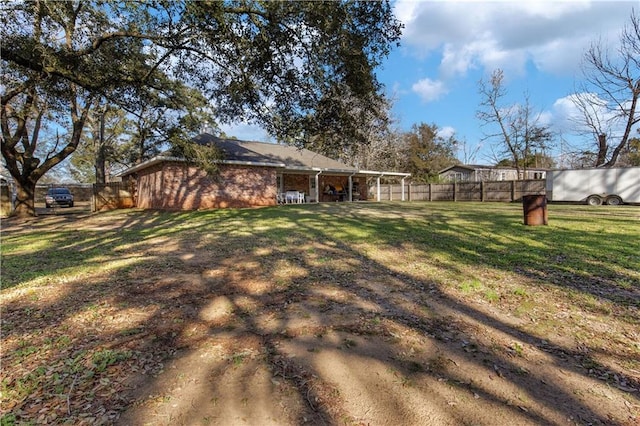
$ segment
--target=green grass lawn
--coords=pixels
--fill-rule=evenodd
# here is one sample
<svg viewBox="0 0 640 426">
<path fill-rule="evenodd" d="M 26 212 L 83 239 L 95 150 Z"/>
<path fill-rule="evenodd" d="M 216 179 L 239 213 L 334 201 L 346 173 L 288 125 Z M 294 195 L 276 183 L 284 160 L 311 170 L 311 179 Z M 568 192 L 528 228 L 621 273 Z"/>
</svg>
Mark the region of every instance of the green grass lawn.
<svg viewBox="0 0 640 426">
<path fill-rule="evenodd" d="M 146 260 L 142 252 L 148 241 L 168 238 L 176 246 L 216 247 L 230 252 L 249 244 L 256 246 L 289 246 L 295 249 L 310 241 L 328 239 L 350 248 L 354 256 L 378 256 L 390 250 L 404 250 L 403 255 L 394 260 L 393 268 L 404 271 L 422 258 L 437 260 L 437 268 L 431 279 L 447 285 L 451 276 L 457 282 L 463 276 L 472 281 L 477 272 L 489 269 L 540 277 L 539 286 L 557 285 L 588 294 L 615 297 L 617 289 L 637 290 L 640 266 L 640 211 L 637 207 L 593 208 L 582 206 L 554 205 L 549 207 L 550 222 L 548 226 L 522 226 L 522 209 L 516 204 L 482 203 L 425 203 L 382 204 L 335 204 L 248 210 L 224 210 L 182 213 L 115 212 L 103 215 L 106 228 L 111 216 L 115 222 L 127 215 L 123 228 L 105 230 L 68 227 L 34 226 L 32 232 L 5 232 L 2 241 L 2 287 L 46 285 L 103 271 L 127 270 Z"/>
<path fill-rule="evenodd" d="M 9 219 L 2 222 L 2 376 L 2 414 L 6 422 L 38 422 L 38 411 L 58 402 L 55 420 L 79 421 L 87 396 L 79 397 L 76 406 L 72 397 L 76 392 L 88 392 L 111 407 L 111 420 L 131 404 L 102 392 L 108 384 L 121 383 L 132 374 L 123 367 L 136 365 L 145 350 L 129 343 L 137 336 L 158 340 L 151 324 L 131 319 L 163 311 L 162 319 L 174 318 L 168 328 L 182 334 L 189 323 L 188 309 L 202 309 L 201 305 L 175 304 L 163 297 L 177 290 L 172 286 L 150 292 L 148 303 L 135 302 L 147 288 L 173 276 L 202 276 L 212 283 L 205 294 L 230 292 L 217 277 L 224 276 L 236 295 L 244 285 L 265 289 L 259 294 L 291 299 L 295 304 L 314 299 L 316 286 L 339 287 L 350 304 L 363 298 L 390 312 L 402 305 L 420 306 L 409 313 L 433 327 L 442 314 L 434 301 L 491 328 L 490 313 L 517 321 L 516 332 L 526 340 L 549 343 L 552 353 L 574 354 L 576 347 L 585 347 L 585 355 L 578 359 L 584 377 L 592 377 L 623 389 L 638 386 L 640 375 L 640 207 L 549 205 L 549 226 L 525 226 L 520 204 L 488 203 L 338 203 L 280 206 L 271 208 L 185 212 L 118 211 L 83 217 L 48 217 L 22 223 Z M 264 311 L 257 298 L 223 326 L 227 330 L 251 324 L 249 318 Z M 512 356 L 522 356 L 526 344 L 509 341 L 498 350 L 489 345 L 488 351 L 508 352 Z M 366 282 L 371 288 L 384 277 L 385 294 L 354 289 L 355 283 Z M 367 326 L 396 318 L 375 312 Z M 128 344 L 112 346 L 105 342 L 114 336 Z M 313 308 L 330 310 L 331 306 L 320 300 Z M 302 312 L 303 319 L 314 315 Z"/>
</svg>

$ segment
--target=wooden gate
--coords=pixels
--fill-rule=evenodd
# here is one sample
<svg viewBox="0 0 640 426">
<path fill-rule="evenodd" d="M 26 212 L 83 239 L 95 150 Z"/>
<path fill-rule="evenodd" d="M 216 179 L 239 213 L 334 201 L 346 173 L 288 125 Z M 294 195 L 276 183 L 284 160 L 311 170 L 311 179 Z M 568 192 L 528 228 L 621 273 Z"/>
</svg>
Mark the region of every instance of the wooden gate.
<svg viewBox="0 0 640 426">
<path fill-rule="evenodd" d="M 112 182 L 104 184 L 93 184 L 92 211 L 109 210 L 135 207 L 135 202 L 132 188 L 125 182 Z"/>
</svg>

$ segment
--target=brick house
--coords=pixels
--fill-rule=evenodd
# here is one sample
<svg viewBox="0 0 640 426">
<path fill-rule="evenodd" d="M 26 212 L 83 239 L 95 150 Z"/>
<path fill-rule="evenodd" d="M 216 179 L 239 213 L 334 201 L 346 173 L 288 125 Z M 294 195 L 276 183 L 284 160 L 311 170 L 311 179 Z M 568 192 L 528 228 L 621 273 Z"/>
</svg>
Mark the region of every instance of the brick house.
<svg viewBox="0 0 640 426">
<path fill-rule="evenodd" d="M 444 169 L 439 172 L 439 176 L 443 182 L 469 182 L 492 181 L 506 181 L 536 179 L 545 179 L 547 169 L 537 168 L 527 168 L 525 172 L 522 168 L 519 175 L 517 169 L 513 167 L 509 167 L 482 165 L 454 165 Z"/>
<path fill-rule="evenodd" d="M 202 144 L 213 144 L 221 150 L 223 157 L 219 164 L 219 172 L 214 176 L 207 175 L 204 171 L 180 158 L 164 153 L 120 173 L 121 180 L 132 182 L 137 208 L 180 210 L 266 206 L 277 204 L 279 195 L 291 190 L 303 194 L 304 202 L 353 201 L 369 199 L 367 179 L 376 178 L 379 187 L 381 176 L 394 176 L 403 179 L 410 175 L 406 173 L 368 171 L 355 168 L 311 151 L 279 144 L 223 139 L 207 134 L 201 134 L 193 141 Z"/>
</svg>

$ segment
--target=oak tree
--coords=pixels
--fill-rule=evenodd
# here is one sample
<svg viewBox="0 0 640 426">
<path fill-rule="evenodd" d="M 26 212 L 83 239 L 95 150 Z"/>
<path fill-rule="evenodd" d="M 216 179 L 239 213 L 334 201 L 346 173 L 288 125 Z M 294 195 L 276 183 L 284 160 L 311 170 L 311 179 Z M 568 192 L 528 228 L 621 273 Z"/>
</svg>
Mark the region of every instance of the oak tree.
<svg viewBox="0 0 640 426">
<path fill-rule="evenodd" d="M 81 142 L 90 112 L 97 105 L 108 103 L 140 117 L 151 98 L 180 104 L 180 94 L 186 87 L 197 90 L 209 104 L 217 123 L 246 120 L 259 124 L 276 138 L 303 145 L 319 132 L 308 124 L 317 122 L 316 113 L 321 102 L 334 98 L 336 88 L 344 88 L 362 110 L 373 110 L 380 98 L 381 87 L 373 72 L 400 37 L 401 25 L 394 17 L 389 2 L 349 1 L 298 2 L 245 0 L 213 1 L 171 0 L 113 1 L 109 2 L 29 0 L 3 3 L 0 36 L 3 40 L 1 60 L 5 74 L 1 94 L 2 152 L 6 165 L 18 187 L 16 214 L 33 215 L 35 184 L 46 172 L 72 154 Z M 39 132 L 48 117 L 56 121 L 62 132 L 57 150 L 38 155 Z M 345 108 L 323 108 L 335 115 L 327 123 L 339 129 L 351 129 L 359 114 L 345 114 Z M 182 143 L 192 130 L 183 131 L 178 124 L 167 133 L 171 142 Z M 181 109 L 172 108 L 170 116 L 178 123 L 194 123 Z M 351 141 L 347 136 L 340 141 L 346 145 Z"/>
</svg>

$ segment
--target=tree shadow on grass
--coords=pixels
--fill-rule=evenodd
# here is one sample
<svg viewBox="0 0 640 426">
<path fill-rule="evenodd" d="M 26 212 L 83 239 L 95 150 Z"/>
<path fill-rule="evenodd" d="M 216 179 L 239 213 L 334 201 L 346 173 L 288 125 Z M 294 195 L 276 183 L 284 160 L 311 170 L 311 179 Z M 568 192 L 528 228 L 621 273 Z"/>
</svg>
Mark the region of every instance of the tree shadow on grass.
<svg viewBox="0 0 640 426">
<path fill-rule="evenodd" d="M 47 302 L 19 293 L 4 307 L 3 346 L 7 343 L 3 366 L 25 364 L 25 374 L 14 374 L 8 386 L 32 386 L 32 393 L 9 408 L 24 421 L 48 406 L 57 419 L 90 419 L 129 424 L 261 423 L 312 424 L 362 423 L 431 424 L 489 423 L 502 420 L 526 424 L 555 424 L 571 419 L 578 423 L 623 424 L 638 413 L 626 408 L 622 399 L 637 406 L 637 378 L 611 366 L 604 366 L 589 352 L 530 333 L 522 322 L 503 314 L 499 305 L 457 296 L 450 288 L 451 281 L 473 280 L 469 268 L 491 258 L 488 269 L 524 275 L 544 286 L 556 286 L 529 272 L 555 254 L 559 247 L 543 248 L 531 254 L 519 247 L 526 236 L 513 225 L 511 213 L 482 223 L 481 216 L 465 218 L 467 225 L 444 220 L 446 214 L 421 216 L 403 207 L 306 206 L 288 210 L 284 221 L 280 209 L 176 214 L 145 212 L 127 218 L 121 228 L 70 235 L 56 244 L 85 254 L 81 261 L 94 267 L 105 261 L 94 249 L 133 261 L 97 275 L 92 283 L 81 279 L 59 284 L 65 290 Z M 585 394 L 591 386 L 601 392 L 607 384 L 620 386 L 609 391 L 614 402 L 593 405 L 599 399 Z M 514 268 L 515 259 L 496 260 L 495 253 L 516 251 L 522 272 Z M 435 274 L 405 267 L 422 265 L 432 258 Z M 386 252 L 414 256 L 385 261 Z M 28 354 L 46 340 L 50 350 Z M 572 276 L 568 284 L 581 293 L 591 287 L 579 287 Z M 606 412 L 611 407 L 620 407 L 627 415 Z M 500 237 L 503 229 L 508 229 L 497 244 L 490 236 Z"/>
</svg>

